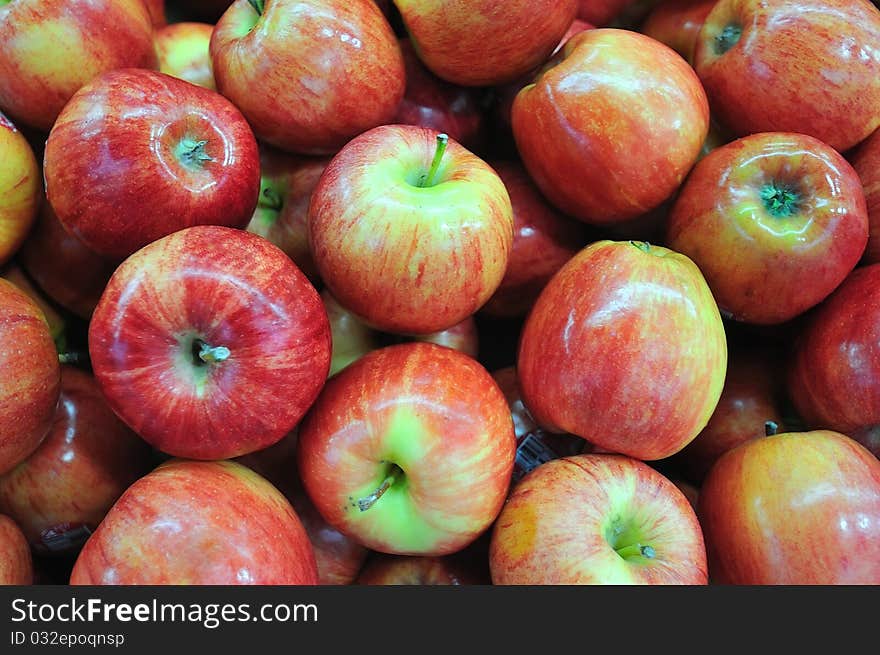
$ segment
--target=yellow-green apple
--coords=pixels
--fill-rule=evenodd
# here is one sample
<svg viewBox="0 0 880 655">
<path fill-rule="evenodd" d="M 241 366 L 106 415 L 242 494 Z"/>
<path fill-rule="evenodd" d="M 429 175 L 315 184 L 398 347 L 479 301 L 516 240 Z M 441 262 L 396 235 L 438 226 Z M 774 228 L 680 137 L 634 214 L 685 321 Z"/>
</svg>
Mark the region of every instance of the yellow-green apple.
<svg viewBox="0 0 880 655">
<path fill-rule="evenodd" d="M 26 273 L 44 293 L 60 306 L 81 318 L 88 320 L 118 262 L 100 256 L 67 231 L 60 222 L 48 202 L 43 199 L 34 225 L 18 254 L 17 259 Z"/>
<path fill-rule="evenodd" d="M 696 44 L 699 32 L 709 12 L 717 0 L 665 0 L 656 4 L 650 11 L 640 27 L 639 31 L 668 45 L 681 55 L 689 63 L 693 64 Z"/>
<path fill-rule="evenodd" d="M 660 205 L 675 192 L 697 159 L 708 131 L 709 113 L 707 97 L 693 69 L 678 53 L 656 40 L 630 30 L 603 28 L 584 31 L 569 39 L 552 64 L 515 97 L 511 118 L 517 149 L 529 173 L 548 200 L 565 213 L 589 223 L 610 224 L 635 218 Z"/>
<path fill-rule="evenodd" d="M 71 366 L 62 366 L 60 399 L 49 433 L 37 449 L 25 460 L 0 478 L 0 511 L 16 520 L 34 550 L 43 553 L 60 554 L 78 550 L 104 517 L 112 505 L 133 482 L 152 468 L 151 450 L 148 445 L 130 430 L 110 409 L 91 374 Z"/>
<path fill-rule="evenodd" d="M 586 584 L 703 585 L 708 583 L 705 544 L 696 514 L 686 497 L 671 481 L 643 462 L 623 455 L 605 454 L 585 454 L 553 460 L 530 472 L 514 489 L 493 527 L 489 555 L 492 582 L 497 585 Z"/>
<path fill-rule="evenodd" d="M 726 373 L 727 346 L 724 326 L 717 305 L 701 272 L 689 258 L 664 247 L 645 243 L 602 240 L 592 243 L 565 264 L 542 291 L 523 326 L 517 357 L 518 374 L 523 401 L 538 424 L 549 431 L 573 433 L 604 449 L 644 460 L 659 460 L 673 455 L 694 439 L 706 425 L 720 397 Z"/>
<path fill-rule="evenodd" d="M 184 21 L 170 24 L 155 30 L 154 38 L 158 59 L 158 68 L 162 72 L 212 90 L 216 90 L 209 50 L 209 45 L 214 26 L 210 24 L 192 21 Z"/>
<path fill-rule="evenodd" d="M 16 122 L 48 133 L 62 108 L 78 89 L 103 72 L 124 67 L 156 68 L 158 64 L 153 42 L 153 26 L 144 0 L 51 0 L 6 2 L 0 2 L 0 108 Z"/>
<path fill-rule="evenodd" d="M 282 439 L 299 421 L 322 387 L 330 365 L 330 331 L 326 314 L 316 289 L 282 251 L 260 236 L 242 230 L 217 226 L 194 226 L 159 239 L 127 258 L 114 272 L 92 316 L 88 334 L 89 355 L 96 378 L 112 409 L 147 442 L 168 455 L 196 459 L 226 459 L 264 448 Z"/>
<path fill-rule="evenodd" d="M 39 445 L 49 432 L 60 393 L 60 366 L 57 353 L 48 324 L 38 305 L 13 283 L 0 278 L 0 388 L 0 475 L 5 474 L 29 456 Z"/>
<path fill-rule="evenodd" d="M 574 19 L 578 0 L 537 0 L 500 3 L 492 0 L 448 0 L 444 2 L 429 0 L 393 0 L 420 58 L 434 74 L 452 83 L 467 86 L 493 86 L 512 81 L 541 64 L 551 54 Z"/>
<path fill-rule="evenodd" d="M 153 27 L 157 31 L 167 25 L 167 18 L 165 8 L 165 0 L 143 0 L 144 3 L 148 11 Z"/>
<path fill-rule="evenodd" d="M 872 264 L 880 262 L 880 128 L 862 142 L 851 155 L 850 162 L 858 174 L 862 183 L 867 208 L 869 224 L 869 237 L 862 263 L 867 264 Z"/>
<path fill-rule="evenodd" d="M 332 354 L 331 363 L 328 375 L 333 375 L 341 370 L 367 353 L 382 346 L 381 333 L 370 327 L 338 302 L 325 286 L 320 293 L 328 318 L 331 330 L 332 340 Z"/>
<path fill-rule="evenodd" d="M 297 460 L 304 489 L 327 522 L 371 550 L 393 554 L 420 555 L 445 555 L 464 549 L 490 527 L 504 502 L 513 467 L 515 443 L 511 415 L 502 392 L 484 367 L 473 358 L 450 348 L 416 341 L 373 350 L 328 380 L 317 401 L 300 424 Z"/>
<path fill-rule="evenodd" d="M 15 285 L 34 301 L 41 311 L 49 327 L 50 334 L 59 353 L 64 353 L 67 343 L 67 320 L 46 297 L 42 291 L 36 288 L 29 278 L 17 263 L 13 262 L 0 270 L 0 276 Z"/>
<path fill-rule="evenodd" d="M 313 193 L 308 216 L 309 244 L 323 282 L 341 304 L 378 330 L 402 334 L 423 334 L 445 330 L 476 312 L 499 286 L 506 268 L 513 239 L 513 218 L 510 198 L 502 180 L 487 163 L 444 134 L 428 128 L 405 125 L 380 126 L 353 139 L 330 161 Z"/>
<path fill-rule="evenodd" d="M 490 584 L 490 580 L 482 579 L 456 559 L 455 555 L 433 556 L 393 555 L 380 553 L 374 553 L 369 557 L 354 584 L 374 586 L 388 586 L 417 585 L 426 586 Z"/>
<path fill-rule="evenodd" d="M 719 0 L 707 16 L 698 36 L 694 59 L 694 66 L 710 100 L 713 117 L 737 136 L 763 132 L 796 132 L 813 136 L 839 151 L 847 150 L 864 139 L 880 125 L 880 41 L 880 11 L 866 0 Z"/>
<path fill-rule="evenodd" d="M 219 90 L 240 108 L 261 140 L 288 151 L 306 154 L 333 154 L 357 134 L 391 121 L 404 94 L 405 84 L 404 65 L 397 38 L 387 20 L 375 3 L 370 0 L 236 0 L 217 22 L 210 45 L 214 76 Z"/>
<path fill-rule="evenodd" d="M 122 69 L 103 74 L 77 91 L 61 112 L 47 139 L 44 162 L 47 199 L 64 227 L 100 255 L 121 259 L 160 237 L 193 225 L 222 225 L 244 228 L 256 208 L 260 183 L 259 155 L 256 139 L 243 115 L 232 103 L 218 93 L 160 72 L 141 69 Z"/>
<path fill-rule="evenodd" d="M 264 478 L 245 466 L 231 461 L 202 462 L 174 459 L 162 464 L 130 486 L 113 506 L 79 553 L 70 576 L 71 585 L 312 585 L 318 582 L 313 548 L 297 514 L 281 492 Z"/>
<path fill-rule="evenodd" d="M 880 290 L 880 263 L 856 268 L 832 295 L 814 310 L 797 336 L 788 376 L 788 394 L 795 409 L 808 427 L 815 429 L 829 429 L 857 438 L 871 439 L 871 431 L 880 425 Z"/>
<path fill-rule="evenodd" d="M 292 155 L 260 143 L 261 188 L 256 210 L 247 226 L 248 230 L 266 238 L 284 251 L 313 283 L 319 283 L 319 275 L 309 248 L 307 223 L 309 202 L 321 175 L 329 162 L 329 158 Z"/>
<path fill-rule="evenodd" d="M 7 262 L 17 252 L 28 235 L 37 214 L 41 196 L 40 170 L 33 151 L 24 135 L 0 112 L 0 266 Z"/>
<path fill-rule="evenodd" d="M 587 226 L 559 212 L 543 198 L 519 160 L 490 160 L 490 164 L 504 183 L 510 197 L 514 221 L 514 236 L 510 255 L 503 279 L 495 292 L 480 310 L 482 314 L 498 317 L 524 317 L 548 281 L 563 265 L 583 248 L 589 241 Z"/>
<path fill-rule="evenodd" d="M 839 585 L 880 584 L 880 462 L 857 442 L 835 431 L 788 432 L 746 442 L 722 455 L 711 469 L 699 491 L 698 510 L 708 553 L 709 568 L 713 583 L 745 585 Z"/>
<path fill-rule="evenodd" d="M 34 581 L 34 569 L 32 556 L 28 543 L 21 530 L 11 518 L 0 514 L 0 585 L 31 585 Z"/>
<path fill-rule="evenodd" d="M 665 244 L 689 257 L 700 267 L 723 314 L 738 321 L 759 324 L 776 324 L 789 321 L 822 301 L 841 283 L 862 257 L 868 238 L 868 219 L 865 200 L 858 173 L 836 150 L 811 136 L 786 132 L 767 132 L 743 137 L 713 150 L 698 162 L 680 189 L 667 222 Z"/>
</svg>

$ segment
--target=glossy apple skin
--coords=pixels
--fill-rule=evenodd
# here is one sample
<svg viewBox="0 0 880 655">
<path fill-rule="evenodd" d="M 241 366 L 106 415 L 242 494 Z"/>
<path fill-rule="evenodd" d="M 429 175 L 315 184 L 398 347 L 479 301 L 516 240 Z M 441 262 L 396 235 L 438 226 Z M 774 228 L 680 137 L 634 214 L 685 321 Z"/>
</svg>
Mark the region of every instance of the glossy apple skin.
<svg viewBox="0 0 880 655">
<path fill-rule="evenodd" d="M 455 350 L 431 344 L 412 342 L 378 349 L 357 360 L 328 381 L 322 393 L 301 424 L 297 459 L 302 482 L 310 498 L 327 522 L 371 550 L 393 554 L 418 555 L 445 555 L 464 549 L 491 525 L 503 505 L 512 470 L 515 444 L 512 421 L 504 396 L 488 372 L 477 361 Z M 357 502 L 372 495 L 395 470 L 395 465 L 402 470 L 376 502 L 362 511 Z"/>
<path fill-rule="evenodd" d="M 600 241 L 589 245 L 567 263 L 546 286 L 526 320 L 520 337 L 517 364 L 523 401 L 539 425 L 551 431 L 572 433 L 603 449 L 645 460 L 665 459 L 683 448 L 704 428 L 716 406 L 723 387 L 727 362 L 727 344 L 721 316 L 702 274 L 690 259 L 663 247 L 634 242 Z"/>
<path fill-rule="evenodd" d="M 216 24 L 210 47 L 217 88 L 241 109 L 260 139 L 287 151 L 305 154 L 333 154 L 357 134 L 392 120 L 405 90 L 404 64 L 397 39 L 387 20 L 375 3 L 368 0 L 268 0 L 262 16 L 258 16 L 247 0 L 236 0 Z"/>
<path fill-rule="evenodd" d="M 494 160 L 489 163 L 504 182 L 510 196 L 514 221 L 514 238 L 505 274 L 498 288 L 479 312 L 490 316 L 508 318 L 525 316 L 550 278 L 589 242 L 587 226 L 563 214 L 550 205 L 541 194 L 520 162 L 515 160 Z"/>
<path fill-rule="evenodd" d="M 855 269 L 832 295 L 814 311 L 797 337 L 788 377 L 788 391 L 795 409 L 809 427 L 834 430 L 848 435 L 880 424 L 880 389 L 876 381 L 880 378 L 880 263 Z"/>
<path fill-rule="evenodd" d="M 330 364 L 330 332 L 326 313 L 316 290 L 282 251 L 261 237 L 242 230 L 213 226 L 199 226 L 182 230 L 150 244 L 124 261 L 113 275 L 90 321 L 88 339 L 90 357 L 96 378 L 112 409 L 147 442 L 168 455 L 196 459 L 226 459 L 264 448 L 282 439 L 297 423 L 321 390 Z M 197 354 L 200 340 L 212 348 L 226 347 L 229 358 L 204 362 Z"/>
<path fill-rule="evenodd" d="M 309 244 L 322 279 L 341 304 L 378 330 L 398 334 L 424 334 L 445 330 L 476 312 L 496 290 L 504 275 L 513 239 L 513 218 L 510 198 L 502 181 L 487 163 L 450 138 L 433 185 L 423 188 L 417 186 L 420 176 L 428 172 L 437 148 L 437 132 L 428 128 L 400 125 L 380 126 L 352 140 L 331 160 L 312 196 L 308 220 Z"/>
<path fill-rule="evenodd" d="M 0 277 L 0 371 L 4 372 L 0 378 L 0 475 L 4 474 L 21 462 L 37 448 L 49 431 L 60 392 L 60 368 L 57 352 L 46 320 L 36 303 L 12 283 Z"/>
<path fill-rule="evenodd" d="M 17 259 L 27 274 L 43 292 L 59 305 L 82 319 L 89 319 L 105 287 L 117 264 L 115 260 L 104 258 L 93 251 L 66 230 L 58 219 L 48 202 L 43 199 L 36 220 L 18 254 Z"/>
<path fill-rule="evenodd" d="M 246 229 L 266 238 L 284 251 L 315 285 L 321 280 L 309 247 L 308 238 L 308 209 L 312 193 L 329 161 L 329 157 L 312 157 L 292 155 L 261 143 L 260 148 L 261 189 L 257 207 Z"/>
<path fill-rule="evenodd" d="M 269 482 L 245 466 L 229 461 L 207 462 L 172 460 L 161 465 L 131 485 L 114 505 L 80 552 L 70 576 L 70 585 L 123 585 L 142 584 L 165 585 L 312 585 L 318 583 L 314 551 L 298 516 L 284 496 Z"/>
<path fill-rule="evenodd" d="M 89 373 L 71 366 L 62 366 L 60 399 L 49 433 L 34 453 L 16 467 L 0 478 L 0 511 L 16 520 L 31 545 L 38 552 L 56 554 L 75 551 L 98 525 L 112 505 L 135 480 L 148 472 L 152 463 L 150 448 L 111 411 L 93 378 Z"/>
<path fill-rule="evenodd" d="M 369 558 L 357 578 L 355 584 L 374 586 L 411 585 L 432 586 L 489 584 L 489 580 L 483 580 L 457 562 L 453 556 L 418 556 L 375 554 Z"/>
<path fill-rule="evenodd" d="M 158 64 L 153 44 L 153 27 L 144 0 L 43 0 L 39 2 L 11 2 L 0 5 L 0 108 L 16 122 L 48 133 L 64 105 L 78 89 L 102 73 L 110 70 L 127 67 L 155 69 Z"/>
<path fill-rule="evenodd" d="M 583 31 L 570 39 L 562 49 L 560 61 L 541 74 L 533 85 L 523 88 L 515 98 L 511 118 L 517 148 L 527 170 L 547 199 L 563 212 L 592 224 L 611 224 L 635 218 L 658 206 L 675 192 L 696 160 L 708 132 L 709 116 L 708 101 L 697 76 L 684 59 L 665 44 L 630 30 L 604 28 Z"/>
<path fill-rule="evenodd" d="M 857 442 L 837 432 L 821 430 L 802 433 L 786 433 L 748 442 L 728 452 L 718 460 L 701 487 L 698 510 L 705 537 L 712 580 L 720 584 L 766 585 L 801 585 L 880 584 L 880 462 Z"/>
<path fill-rule="evenodd" d="M 826 298 L 859 262 L 868 240 L 868 215 L 859 176 L 848 162 L 832 148 L 814 138 L 803 134 L 773 132 L 750 135 L 715 149 L 698 162 L 680 190 L 669 217 L 665 242 L 669 247 L 690 257 L 701 269 L 723 313 L 736 320 L 756 324 L 779 324 L 792 319 Z M 789 209 L 775 211 L 764 195 L 767 190 L 789 192 L 797 198 Z"/>
<path fill-rule="evenodd" d="M 209 50 L 209 45 L 214 26 L 210 24 L 191 21 L 173 23 L 156 30 L 154 37 L 160 71 L 211 90 L 216 90 Z"/>
<path fill-rule="evenodd" d="M 28 277 L 17 264 L 13 262 L 0 270 L 0 276 L 15 285 L 29 297 L 39 308 L 49 328 L 50 334 L 59 353 L 66 352 L 67 338 L 66 332 L 67 320 L 46 297 L 41 291 L 34 286 Z"/>
<path fill-rule="evenodd" d="M 497 585 L 586 584 L 703 585 L 708 583 L 705 546 L 696 514 L 684 494 L 669 480 L 643 462 L 622 455 L 590 454 L 555 459 L 532 471 L 516 486 L 493 527 L 489 556 L 492 581 Z M 656 554 L 651 560 L 640 555 L 625 557 L 616 550 L 632 544 L 649 545 Z"/>
<path fill-rule="evenodd" d="M 19 249 L 26 238 L 35 219 L 41 198 L 40 171 L 34 153 L 25 137 L 10 120 L 0 113 L 0 266 L 6 263 Z"/>
<path fill-rule="evenodd" d="M 393 123 L 414 125 L 431 128 L 447 134 L 453 139 L 470 149 L 483 145 L 485 125 L 484 111 L 477 90 L 449 83 L 430 72 L 421 61 L 410 39 L 405 37 L 399 40 L 405 66 L 406 89 L 402 100 L 393 119 Z"/>
<path fill-rule="evenodd" d="M 245 118 L 233 104 L 215 92 L 159 72 L 140 69 L 124 69 L 107 73 L 80 89 L 63 109 L 47 140 L 44 164 L 47 198 L 64 227 L 101 256 L 121 259 L 162 236 L 193 225 L 245 226 L 256 208 L 260 182 L 259 154 L 256 140 Z M 182 154 L 203 141 L 200 155 Z"/>
<path fill-rule="evenodd" d="M 393 0 L 424 64 L 439 77 L 455 84 L 466 86 L 493 86 L 512 81 L 541 64 L 552 52 L 574 19 L 578 0 L 517 0 L 501 4 L 490 0 L 448 0 L 442 3 L 423 0 Z"/>
<path fill-rule="evenodd" d="M 10 517 L 0 514 L 0 585 L 31 585 L 34 581 L 34 572 L 32 556 L 28 543 L 17 524 Z"/>
<path fill-rule="evenodd" d="M 710 99 L 713 115 L 737 136 L 772 131 L 804 133 L 819 139 L 840 152 L 846 151 L 864 139 L 880 125 L 880 58 L 870 54 L 880 50 L 880 11 L 866 0 L 778 0 L 774 3 L 755 0 L 719 0 L 707 17 L 698 37 L 694 60 L 694 66 Z M 742 26 L 742 35 L 734 45 L 720 55 L 716 40 L 730 23 Z"/>
<path fill-rule="evenodd" d="M 657 3 L 647 16 L 639 31 L 668 45 L 681 55 L 689 63 L 693 64 L 696 45 L 699 32 L 709 12 L 714 5 L 716 0 L 666 0 Z"/>
<path fill-rule="evenodd" d="M 850 160 L 851 164 L 858 174 L 862 183 L 867 208 L 869 224 L 869 237 L 862 263 L 867 264 L 872 264 L 880 262 L 880 128 L 857 147 Z"/>
</svg>

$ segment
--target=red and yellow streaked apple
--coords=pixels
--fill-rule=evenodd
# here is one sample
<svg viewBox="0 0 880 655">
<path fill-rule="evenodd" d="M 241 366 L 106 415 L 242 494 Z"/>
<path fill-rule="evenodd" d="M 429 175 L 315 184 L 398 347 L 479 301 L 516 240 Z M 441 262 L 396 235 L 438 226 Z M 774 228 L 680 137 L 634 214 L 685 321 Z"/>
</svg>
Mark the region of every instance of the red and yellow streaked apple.
<svg viewBox="0 0 880 655">
<path fill-rule="evenodd" d="M 865 264 L 880 263 L 880 128 L 862 142 L 852 154 L 850 160 L 862 183 L 868 215 L 869 225 L 869 238 L 862 261 Z"/>
<path fill-rule="evenodd" d="M 167 25 L 167 20 L 165 4 L 165 0 L 143 0 L 151 19 L 152 24 L 155 30 L 158 30 Z"/>
<path fill-rule="evenodd" d="M 171 23 L 155 31 L 154 38 L 158 59 L 158 69 L 162 72 L 212 90 L 217 90 L 213 75 L 209 46 L 214 27 L 212 24 L 190 21 Z"/>
<path fill-rule="evenodd" d="M 700 30 L 709 12 L 714 5 L 716 0 L 665 0 L 658 3 L 651 9 L 640 27 L 639 31 L 671 47 L 683 57 L 689 63 L 693 64 L 697 40 Z"/>
<path fill-rule="evenodd" d="M 303 485 L 320 513 L 333 526 L 372 550 L 393 554 L 420 555 L 445 555 L 462 550 L 489 528 L 504 503 L 512 471 L 515 443 L 511 415 L 504 396 L 491 376 L 475 359 L 449 348 L 412 341 L 370 352 L 328 380 L 318 399 L 300 425 L 297 460 Z"/>
<path fill-rule="evenodd" d="M 19 265 L 13 262 L 0 270 L 0 277 L 12 283 L 25 293 L 40 309 L 48 325 L 51 336 L 59 353 L 64 353 L 67 343 L 67 319 L 45 295 L 42 291 L 37 289 Z"/>
<path fill-rule="evenodd" d="M 34 583 L 34 567 L 30 547 L 20 528 L 10 517 L 0 514 L 0 585 L 30 585 Z"/>
<path fill-rule="evenodd" d="M 41 175 L 40 169 L 33 151 L 26 138 L 9 119 L 0 112 L 0 267 L 16 254 L 28 235 L 36 217 L 42 194 L 40 179 Z"/>
</svg>

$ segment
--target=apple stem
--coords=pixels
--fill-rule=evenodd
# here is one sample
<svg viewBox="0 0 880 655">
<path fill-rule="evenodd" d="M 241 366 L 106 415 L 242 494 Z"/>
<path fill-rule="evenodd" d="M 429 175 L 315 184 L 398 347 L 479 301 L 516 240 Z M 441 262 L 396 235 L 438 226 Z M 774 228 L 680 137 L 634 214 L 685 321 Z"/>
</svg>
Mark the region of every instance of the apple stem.
<svg viewBox="0 0 880 655">
<path fill-rule="evenodd" d="M 231 355 L 231 351 L 226 346 L 212 346 L 200 340 L 196 340 L 193 345 L 199 347 L 198 356 L 201 361 L 205 363 L 217 363 L 225 361 Z"/>
<path fill-rule="evenodd" d="M 395 465 L 390 474 L 386 477 L 378 488 L 374 492 L 367 496 L 358 500 L 357 503 L 358 507 L 361 512 L 368 510 L 375 504 L 394 483 L 396 480 L 398 473 L 403 471 L 399 467 Z"/>
<path fill-rule="evenodd" d="M 767 420 L 764 425 L 765 431 L 765 436 L 772 436 L 777 434 L 779 427 L 777 423 L 771 420 Z"/>
<path fill-rule="evenodd" d="M 254 8 L 258 15 L 262 16 L 264 9 L 265 0 L 248 0 L 249 4 Z"/>
<path fill-rule="evenodd" d="M 650 245 L 647 241 L 642 241 L 630 240 L 630 244 L 642 251 L 646 253 L 650 252 Z"/>
<path fill-rule="evenodd" d="M 642 545 L 637 543 L 615 550 L 624 559 L 628 559 L 639 556 L 649 559 L 653 559 L 656 555 L 655 550 L 649 545 Z"/>
<path fill-rule="evenodd" d="M 418 186 L 423 188 L 433 186 L 434 179 L 438 171 L 440 163 L 447 148 L 448 140 L 448 134 L 442 133 L 437 135 L 436 139 L 437 141 L 436 148 L 433 160 L 429 170 L 427 174 L 423 175 Z"/>
<path fill-rule="evenodd" d="M 280 211 L 283 205 L 283 202 L 280 195 L 273 189 L 269 187 L 265 187 L 260 195 L 259 205 L 260 207 L 270 209 L 276 211 Z"/>
</svg>

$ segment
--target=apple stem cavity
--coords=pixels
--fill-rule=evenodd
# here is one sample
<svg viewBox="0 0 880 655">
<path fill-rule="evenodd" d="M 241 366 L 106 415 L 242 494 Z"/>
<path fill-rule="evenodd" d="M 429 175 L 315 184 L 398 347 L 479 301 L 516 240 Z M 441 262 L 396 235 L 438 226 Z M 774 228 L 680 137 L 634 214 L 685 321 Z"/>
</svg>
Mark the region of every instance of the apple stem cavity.
<svg viewBox="0 0 880 655">
<path fill-rule="evenodd" d="M 765 436 L 773 436 L 777 434 L 779 427 L 775 421 L 769 420 L 764 423 Z"/>
<path fill-rule="evenodd" d="M 193 345 L 194 360 L 196 364 L 209 364 L 222 362 L 229 358 L 231 351 L 226 346 L 212 346 L 208 344 L 200 339 L 194 339 Z"/>
<path fill-rule="evenodd" d="M 264 9 L 265 0 L 248 0 L 249 4 L 254 8 L 258 15 L 262 16 Z"/>
<path fill-rule="evenodd" d="M 714 46 L 717 55 L 722 55 L 728 51 L 740 40 L 742 33 L 742 26 L 732 23 L 725 26 L 721 32 L 715 37 Z"/>
<path fill-rule="evenodd" d="M 369 495 L 357 501 L 358 508 L 362 512 L 366 511 L 374 505 L 395 482 L 399 474 L 404 472 L 399 466 L 393 465 L 392 469 L 377 489 Z"/>
<path fill-rule="evenodd" d="M 428 173 L 423 175 L 420 180 L 418 186 L 422 188 L 433 186 L 436 175 L 443 157 L 447 148 L 448 142 L 448 134 L 442 133 L 436 136 L 437 143 L 434 157 Z"/>
<path fill-rule="evenodd" d="M 178 158 L 185 166 L 196 169 L 201 168 L 204 163 L 210 161 L 215 161 L 212 157 L 206 153 L 204 149 L 207 143 L 207 140 L 195 140 L 187 137 L 182 140 L 178 146 L 177 151 Z"/>
<path fill-rule="evenodd" d="M 653 559 L 656 555 L 655 550 L 649 545 L 643 545 L 636 543 L 615 550 L 619 556 L 626 560 L 629 560 L 635 557 L 643 557 L 647 559 Z"/>
<path fill-rule="evenodd" d="M 761 189 L 761 197 L 768 212 L 772 215 L 778 217 L 785 217 L 790 216 L 798 211 L 800 202 L 799 195 L 795 190 L 786 185 L 771 182 Z"/>
</svg>

